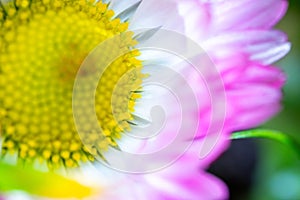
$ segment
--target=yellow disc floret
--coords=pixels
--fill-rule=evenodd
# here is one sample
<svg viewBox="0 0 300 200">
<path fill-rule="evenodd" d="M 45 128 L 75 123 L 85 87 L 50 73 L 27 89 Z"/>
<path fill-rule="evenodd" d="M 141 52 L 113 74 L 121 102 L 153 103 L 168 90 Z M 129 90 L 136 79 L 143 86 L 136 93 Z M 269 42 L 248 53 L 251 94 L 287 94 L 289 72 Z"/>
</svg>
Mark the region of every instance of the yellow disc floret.
<svg viewBox="0 0 300 200">
<path fill-rule="evenodd" d="M 114 13 L 107 8 L 107 4 L 82 0 L 18 0 L 14 2 L 2 3 L 0 9 L 0 131 L 2 139 L 2 154 L 11 153 L 18 153 L 18 159 L 31 162 L 37 159 L 48 162 L 49 167 L 58 167 L 62 165 L 69 167 L 78 166 L 79 162 L 91 161 L 100 156 L 110 147 L 117 147 L 117 140 L 121 138 L 123 132 L 130 130 L 130 122 L 133 118 L 131 113 L 134 109 L 136 99 L 140 98 L 139 90 L 144 76 L 141 72 L 141 62 L 135 58 L 140 54 L 133 46 L 137 43 L 132 38 L 132 34 L 127 30 L 128 24 L 122 22 L 118 19 L 113 19 Z M 99 44 L 119 34 L 124 40 L 115 40 L 113 45 L 107 45 L 95 61 L 98 65 L 109 55 L 121 47 L 127 49 L 126 53 L 110 63 L 102 75 L 99 82 L 94 99 L 97 118 L 102 130 L 101 132 L 95 132 L 88 116 L 84 115 L 86 103 L 84 97 L 78 107 L 83 114 L 84 121 L 83 127 L 86 141 L 91 141 L 92 147 L 86 147 L 82 142 L 74 123 L 72 104 L 72 98 L 74 83 L 76 76 L 87 77 L 95 70 L 92 65 L 88 71 L 78 71 L 86 56 Z M 87 96 L 85 91 L 81 91 L 83 96 Z"/>
</svg>

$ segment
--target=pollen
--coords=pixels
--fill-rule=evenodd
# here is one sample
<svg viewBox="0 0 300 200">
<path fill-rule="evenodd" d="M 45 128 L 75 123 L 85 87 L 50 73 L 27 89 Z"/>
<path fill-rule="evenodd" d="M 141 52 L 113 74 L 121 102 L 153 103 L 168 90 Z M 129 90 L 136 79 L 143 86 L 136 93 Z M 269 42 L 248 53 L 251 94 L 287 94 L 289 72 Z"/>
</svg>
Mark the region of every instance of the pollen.
<svg viewBox="0 0 300 200">
<path fill-rule="evenodd" d="M 0 10 L 0 127 L 2 141 L 2 155 L 17 154 L 20 161 L 31 163 L 37 160 L 48 163 L 49 168 L 70 167 L 78 167 L 82 162 L 93 161 L 100 157 L 104 159 L 103 154 L 111 147 L 116 148 L 125 131 L 130 131 L 135 102 L 141 97 L 140 93 L 142 81 L 145 76 L 142 72 L 142 63 L 137 58 L 139 51 L 135 48 L 136 42 L 133 38 L 133 33 L 128 30 L 128 23 L 124 23 L 119 19 L 113 18 L 114 13 L 105 3 L 82 0 L 17 0 L 13 2 L 1 3 Z M 88 79 L 97 69 L 92 66 L 87 71 L 79 72 L 80 66 L 90 52 L 98 45 L 118 34 L 120 39 L 105 47 L 95 62 L 100 65 L 115 51 L 125 47 L 126 52 L 111 63 L 103 73 L 97 86 L 94 100 L 97 119 L 101 127 L 102 132 L 95 132 L 89 116 L 84 115 L 87 103 L 84 97 L 78 107 L 83 116 L 84 138 L 90 146 L 84 145 L 76 128 L 73 115 L 72 98 L 73 89 L 76 75 Z M 87 91 L 81 91 L 83 97 L 87 96 L 88 88 Z"/>
</svg>

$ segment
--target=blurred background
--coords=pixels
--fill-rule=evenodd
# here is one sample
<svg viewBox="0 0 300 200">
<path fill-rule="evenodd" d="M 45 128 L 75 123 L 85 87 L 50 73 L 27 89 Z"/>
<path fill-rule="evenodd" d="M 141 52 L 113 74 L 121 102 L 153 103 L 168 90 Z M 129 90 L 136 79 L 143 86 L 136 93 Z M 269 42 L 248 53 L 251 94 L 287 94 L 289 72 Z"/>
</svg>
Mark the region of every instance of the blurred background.
<svg viewBox="0 0 300 200">
<path fill-rule="evenodd" d="M 287 147 L 277 142 L 264 139 L 246 139 L 234 141 L 230 149 L 212 165 L 209 171 L 215 174 L 225 181 L 229 186 L 231 194 L 231 199 L 238 200 L 238 199 L 255 200 L 300 200 L 300 159 L 295 152 Z M 277 27 L 287 33 L 292 44 L 291 52 L 276 65 L 284 70 L 288 77 L 287 82 L 284 88 L 283 111 L 261 127 L 265 128 L 269 128 L 282 131 L 284 133 L 288 134 L 300 143 L 300 0 L 289 0 L 289 9 L 286 15 Z"/>
</svg>

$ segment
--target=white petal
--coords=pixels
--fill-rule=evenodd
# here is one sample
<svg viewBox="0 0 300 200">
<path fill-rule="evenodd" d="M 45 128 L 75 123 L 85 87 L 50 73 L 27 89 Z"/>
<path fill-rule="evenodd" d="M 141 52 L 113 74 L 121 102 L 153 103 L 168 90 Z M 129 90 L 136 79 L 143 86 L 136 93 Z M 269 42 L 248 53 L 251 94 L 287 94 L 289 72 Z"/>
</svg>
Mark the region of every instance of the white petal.
<svg viewBox="0 0 300 200">
<path fill-rule="evenodd" d="M 113 10 L 115 13 L 115 15 L 117 15 L 131 6 L 140 1 L 141 0 L 111 0 L 111 2 L 109 6 L 109 8 Z"/>
<path fill-rule="evenodd" d="M 144 0 L 139 7 L 131 22 L 130 21 L 130 26 L 129 26 L 131 30 L 137 30 L 147 28 L 151 28 L 162 27 L 166 29 L 174 30 L 178 31 L 183 32 L 184 29 L 183 24 L 184 24 L 182 19 L 178 12 L 176 0 L 165 0 L 161 1 L 153 0 Z"/>
<path fill-rule="evenodd" d="M 9 193 L 4 196 L 5 200 L 31 200 L 35 199 L 33 198 L 24 192 L 18 191 L 13 192 Z"/>
<path fill-rule="evenodd" d="M 138 173 L 154 171 L 158 170 L 170 164 L 176 160 L 182 155 L 191 144 L 197 132 L 198 123 L 198 104 L 193 90 L 190 86 L 188 81 L 180 74 L 170 67 L 149 66 L 151 74 L 149 80 L 144 81 L 143 89 L 145 94 L 137 103 L 136 110 L 134 114 L 151 122 L 145 126 L 140 126 L 137 121 L 138 126 L 133 126 L 131 131 L 125 136 L 120 139 L 119 145 L 122 151 L 118 151 L 114 149 L 110 149 L 104 156 L 112 168 L 122 171 Z"/>
</svg>

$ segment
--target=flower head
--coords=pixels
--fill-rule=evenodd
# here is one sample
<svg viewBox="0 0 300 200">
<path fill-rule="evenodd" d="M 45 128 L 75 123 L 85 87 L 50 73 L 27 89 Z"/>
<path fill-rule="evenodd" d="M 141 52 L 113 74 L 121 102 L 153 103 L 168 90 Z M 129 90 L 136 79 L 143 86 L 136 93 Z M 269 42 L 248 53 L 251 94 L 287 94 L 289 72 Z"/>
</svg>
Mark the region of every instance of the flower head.
<svg viewBox="0 0 300 200">
<path fill-rule="evenodd" d="M 105 4 L 101 2 L 94 3 L 83 0 L 67 1 L 62 0 L 52 1 L 33 1 L 23 0 L 4 4 L 1 13 L 2 17 L 1 26 L 1 86 L 1 132 L 4 139 L 2 147 L 2 153 L 11 152 L 17 152 L 20 159 L 29 160 L 39 158 L 47 161 L 49 165 L 64 165 L 68 167 L 78 166 L 78 162 L 89 160 L 93 161 L 95 155 L 101 155 L 110 146 L 117 146 L 116 140 L 120 138 L 124 130 L 129 130 L 132 117 L 128 111 L 133 112 L 135 102 L 140 96 L 139 92 L 144 75 L 141 72 L 141 63 L 136 57 L 140 53 L 133 48 L 136 43 L 128 29 L 128 23 L 120 21 L 120 18 L 113 18 L 114 12 Z M 109 54 L 126 49 L 126 53 L 113 62 L 102 75 L 95 98 L 96 113 L 103 129 L 102 133 L 92 133 L 93 126 L 88 116 L 85 116 L 84 127 L 86 134 L 89 134 L 87 140 L 92 140 L 95 145 L 92 150 L 87 150 L 83 145 L 75 128 L 72 107 L 72 97 L 74 81 L 81 64 L 90 51 L 98 44 L 116 35 L 120 35 L 120 41 L 115 40 L 104 48 L 99 57 L 95 58 L 98 65 L 104 64 Z M 90 66 L 87 70 L 79 72 L 78 76 L 84 77 L 86 82 L 90 82 L 90 74 L 93 74 L 97 66 Z M 77 107 L 84 114 L 86 103 L 84 99 L 86 91 L 81 91 L 82 100 Z M 117 94 L 115 98 L 114 117 L 111 110 L 110 103 L 113 91 Z M 115 86 L 121 77 L 131 69 L 130 77 L 124 78 L 117 88 Z"/>
</svg>

